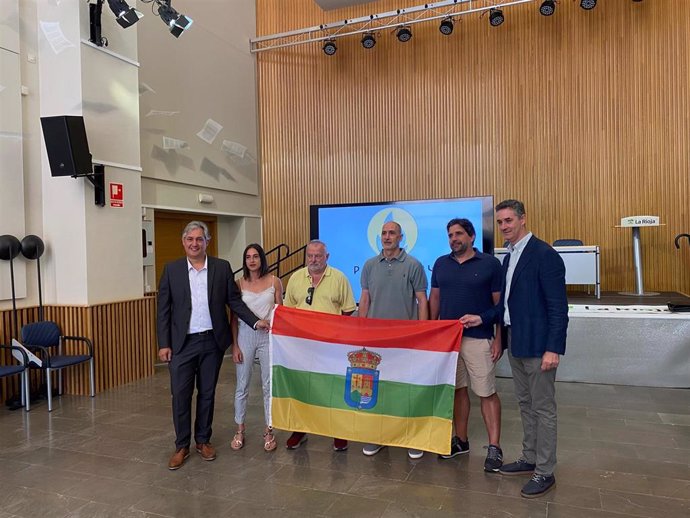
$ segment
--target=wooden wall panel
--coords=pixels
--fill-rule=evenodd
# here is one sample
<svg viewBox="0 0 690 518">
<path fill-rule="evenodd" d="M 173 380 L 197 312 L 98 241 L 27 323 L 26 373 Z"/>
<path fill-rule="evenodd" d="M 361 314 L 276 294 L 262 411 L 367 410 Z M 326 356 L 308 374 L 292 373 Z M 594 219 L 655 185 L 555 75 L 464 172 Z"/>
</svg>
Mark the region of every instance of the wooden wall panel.
<svg viewBox="0 0 690 518">
<path fill-rule="evenodd" d="M 155 327 L 155 297 L 145 297 L 141 299 L 85 307 L 65 306 L 45 306 L 45 319 L 57 322 L 64 335 L 85 336 L 93 341 L 95 354 L 95 379 L 96 393 L 152 375 L 157 351 Z M 88 363 L 63 370 L 64 393 L 89 395 Z M 11 311 L 1 311 L 0 316 L 0 339 L 3 344 L 11 342 L 12 333 L 11 322 Z M 13 380 L 0 380 L 0 402 L 18 392 L 18 382 Z M 26 323 L 38 321 L 38 308 L 19 309 L 19 329 Z M 32 373 L 32 390 L 38 389 L 42 381 L 39 373 Z M 79 354 L 82 348 L 68 344 L 65 352 Z M 12 360 L 6 355 L 0 355 L 0 362 L 6 363 Z"/>
<path fill-rule="evenodd" d="M 490 28 L 487 17 L 463 16 L 450 37 L 440 35 L 436 21 L 415 25 L 411 42 L 401 45 L 389 31 L 379 34 L 376 48 L 366 52 L 356 36 L 339 39 L 336 56 L 326 57 L 317 43 L 258 54 L 264 233 L 267 248 L 282 242 L 297 248 L 309 238 L 309 204 L 455 197 L 491 194 L 497 199 L 516 198 L 525 201 L 531 230 L 547 241 L 570 236 L 602 247 L 603 290 L 633 290 L 634 284 L 630 230 L 613 228 L 624 215 L 659 214 L 666 226 L 642 231 L 646 289 L 690 292 L 690 246 L 676 251 L 672 237 L 681 232 L 689 232 L 688 212 L 690 153 L 690 2 L 607 0 L 588 13 L 575 2 L 560 2 L 554 17 L 540 17 L 537 2 L 505 9 L 506 21 L 500 28 Z M 264 35 L 420 4 L 416 1 L 384 1 L 323 13 L 312 0 L 294 0 L 287 11 L 280 0 L 257 0 L 257 34 Z"/>
</svg>

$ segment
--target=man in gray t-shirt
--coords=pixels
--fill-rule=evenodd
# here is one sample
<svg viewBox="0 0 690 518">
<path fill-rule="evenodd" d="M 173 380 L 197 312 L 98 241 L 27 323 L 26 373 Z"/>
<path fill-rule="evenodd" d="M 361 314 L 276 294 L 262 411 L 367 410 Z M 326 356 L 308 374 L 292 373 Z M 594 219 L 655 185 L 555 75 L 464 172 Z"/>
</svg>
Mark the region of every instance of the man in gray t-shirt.
<svg viewBox="0 0 690 518">
<path fill-rule="evenodd" d="M 361 274 L 361 282 L 362 292 L 359 304 L 359 317 L 410 320 L 428 320 L 427 291 L 427 279 L 422 264 L 399 247 L 403 237 L 400 225 L 396 222 L 384 223 L 381 234 L 382 253 L 366 261 Z"/>
<path fill-rule="evenodd" d="M 362 292 L 359 304 L 359 317 L 407 320 L 428 320 L 427 281 L 423 265 L 399 247 L 403 237 L 401 226 L 396 222 L 391 221 L 384 224 L 381 231 L 382 252 L 366 262 L 362 270 L 361 279 Z M 369 444 L 362 449 L 364 454 L 370 456 L 379 452 L 384 446 Z M 423 451 L 410 449 L 407 454 L 413 459 L 422 458 Z"/>
</svg>

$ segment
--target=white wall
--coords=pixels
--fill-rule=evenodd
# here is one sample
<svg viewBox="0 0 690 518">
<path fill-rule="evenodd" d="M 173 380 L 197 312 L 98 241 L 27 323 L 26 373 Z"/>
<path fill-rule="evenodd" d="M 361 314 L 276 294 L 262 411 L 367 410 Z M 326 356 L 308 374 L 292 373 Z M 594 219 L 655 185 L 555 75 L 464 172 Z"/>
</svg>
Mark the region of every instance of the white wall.
<svg viewBox="0 0 690 518">
<path fill-rule="evenodd" d="M 151 15 L 149 6 L 140 2 L 139 6 L 146 16 L 139 24 L 148 37 L 140 47 L 142 95 L 140 99 L 141 113 L 141 143 L 144 184 L 143 201 L 145 205 L 224 214 L 241 214 L 260 215 L 259 184 L 258 180 L 257 107 L 254 58 L 249 51 L 249 40 L 255 32 L 255 2 L 244 0 L 177 0 L 172 4 L 178 11 L 194 18 L 193 26 L 176 40 L 157 17 Z M 218 122 L 224 128 L 211 144 L 196 136 L 208 119 Z M 163 150 L 163 136 L 186 141 L 186 147 L 176 150 Z M 222 150 L 223 140 L 235 143 L 246 149 L 243 156 Z M 200 192 L 212 194 L 217 203 L 210 206 L 199 205 L 196 197 Z M 178 112 L 172 115 L 151 115 L 151 111 Z"/>
<path fill-rule="evenodd" d="M 17 0 L 7 0 L 2 3 L 0 14 L 0 200 L 0 235 L 8 234 L 17 237 L 20 241 L 25 235 L 23 162 L 20 64 L 19 49 L 19 13 Z M 27 293 L 26 272 L 26 264 L 21 255 L 13 261 L 16 297 L 25 298 Z M 12 294 L 9 261 L 0 261 L 0 301 L 10 299 Z M 0 302 L 0 308 L 9 306 L 9 302 Z"/>
<path fill-rule="evenodd" d="M 46 252 L 43 258 L 44 303 L 84 305 L 141 297 L 142 293 L 142 275 L 140 233 L 141 205 L 137 46 L 137 26 L 125 31 L 118 26 L 106 4 L 103 14 L 103 33 L 111 42 L 106 52 L 88 45 L 88 3 L 82 0 L 21 0 L 16 17 L 3 18 L 9 0 L 3 0 L 0 23 L 15 19 L 18 29 L 19 84 L 27 86 L 28 94 L 14 102 L 12 109 L 20 113 L 23 130 L 20 148 L 23 152 L 23 180 L 26 192 L 13 197 L 20 206 L 13 212 L 13 222 L 23 225 L 19 237 L 31 233 L 42 237 L 46 244 Z M 39 116 L 64 115 L 84 115 L 90 149 L 95 161 L 106 162 L 106 186 L 115 181 L 124 185 L 125 203 L 123 208 L 95 207 L 93 187 L 84 179 L 51 178 L 41 134 Z M 66 44 L 63 50 L 52 47 L 40 22 L 58 23 Z M 38 300 L 34 262 L 27 271 L 29 292 L 20 305 L 35 305 Z M 2 220 L 4 229 L 6 204 L 2 203 Z M 5 41 L 6 30 L 0 25 L 1 41 Z"/>
<path fill-rule="evenodd" d="M 175 0 L 172 5 L 180 12 L 193 18 L 194 24 L 176 40 L 159 19 L 151 14 L 150 5 L 137 3 L 145 16 L 139 23 L 141 33 L 147 33 L 139 47 L 140 71 L 140 92 L 142 183 L 142 204 L 149 208 L 218 215 L 218 235 L 213 237 L 217 242 L 219 256 L 230 260 L 235 269 L 241 267 L 241 255 L 246 244 L 261 240 L 261 207 L 259 194 L 257 110 L 255 60 L 249 51 L 249 39 L 254 36 L 256 23 L 255 2 L 246 0 Z M 207 143 L 196 135 L 203 127 L 208 118 L 217 122 L 224 127 L 212 143 Z M 164 136 L 184 141 L 185 147 L 174 150 L 163 149 Z M 223 140 L 239 144 L 234 153 L 223 150 Z M 147 266 L 144 283 L 150 285 L 156 276 Z M 198 194 L 207 194 L 213 197 L 213 203 L 199 203 Z M 152 112 L 178 112 L 170 115 L 152 114 Z"/>
<path fill-rule="evenodd" d="M 257 115 L 255 69 L 248 42 L 255 29 L 255 2 L 243 0 L 175 0 L 174 7 L 195 19 L 192 29 L 176 40 L 147 4 L 137 3 L 145 18 L 126 31 L 117 25 L 106 3 L 103 9 L 103 34 L 109 41 L 108 49 L 95 49 L 89 43 L 88 2 L 84 0 L 3 0 L 0 11 L 1 83 L 11 76 L 11 86 L 0 93 L 0 124 L 18 120 L 20 138 L 11 143 L 13 157 L 23 154 L 14 174 L 7 166 L 0 169 L 0 202 L 0 234 L 38 235 L 46 242 L 46 252 L 42 259 L 45 303 L 84 305 L 140 297 L 145 283 L 140 244 L 142 206 L 218 214 L 223 232 L 216 238 L 223 255 L 238 263 L 246 242 L 261 240 L 258 168 Z M 125 199 L 124 208 L 100 208 L 93 205 L 93 188 L 85 179 L 51 178 L 38 118 L 45 115 L 84 115 L 93 161 L 106 163 L 106 187 L 113 181 L 124 185 Z M 38 300 L 34 264 L 21 259 L 16 262 L 21 307 L 35 305 Z M 40 22 L 58 23 L 68 44 L 62 52 L 53 49 L 41 28 Z M 195 135 L 210 117 L 225 127 L 210 145 Z M 163 134 L 189 141 L 189 147 L 176 153 L 160 152 Z M 6 289 L 7 265 L 0 262 L 0 310 L 10 305 L 1 300 Z M 244 156 L 221 150 L 223 139 L 242 145 Z M 140 117 L 152 110 L 181 111 L 177 117 Z M 199 192 L 211 194 L 215 201 L 207 206 L 198 203 Z M 20 85 L 26 86 L 29 94 L 19 97 Z M 148 84 L 156 93 L 140 89 L 142 83 Z"/>
</svg>

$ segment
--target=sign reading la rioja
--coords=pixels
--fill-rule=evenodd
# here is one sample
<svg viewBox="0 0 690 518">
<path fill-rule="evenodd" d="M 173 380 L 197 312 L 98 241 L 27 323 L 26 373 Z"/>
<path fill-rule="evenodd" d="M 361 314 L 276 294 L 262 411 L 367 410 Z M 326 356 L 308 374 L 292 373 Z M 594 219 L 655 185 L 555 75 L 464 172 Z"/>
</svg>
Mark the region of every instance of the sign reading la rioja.
<svg viewBox="0 0 690 518">
<path fill-rule="evenodd" d="M 647 215 L 645 216 L 633 216 L 625 217 L 621 218 L 620 227 L 631 227 L 654 226 L 660 226 L 660 220 L 659 216 L 651 216 Z"/>
</svg>

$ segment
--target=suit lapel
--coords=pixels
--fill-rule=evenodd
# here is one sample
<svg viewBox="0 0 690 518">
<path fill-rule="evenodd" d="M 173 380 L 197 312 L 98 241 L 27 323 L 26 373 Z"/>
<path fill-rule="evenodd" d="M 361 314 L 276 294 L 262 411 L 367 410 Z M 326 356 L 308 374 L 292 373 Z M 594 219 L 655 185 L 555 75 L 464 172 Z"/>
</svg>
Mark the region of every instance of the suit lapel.
<svg viewBox="0 0 690 518">
<path fill-rule="evenodd" d="M 179 285 L 182 287 L 184 300 L 188 300 L 191 308 L 191 290 L 189 278 L 189 265 L 186 258 L 183 258 L 181 262 L 180 273 L 181 279 Z"/>
<path fill-rule="evenodd" d="M 207 261 L 207 265 L 208 269 L 207 274 L 207 288 L 209 307 L 210 307 L 211 298 L 212 294 L 212 288 L 214 284 L 213 279 L 215 272 L 215 263 L 211 259 L 211 258 L 207 256 L 208 260 Z"/>
<path fill-rule="evenodd" d="M 511 285 L 513 285 L 520 274 L 526 266 L 532 259 L 534 255 L 533 250 L 536 245 L 536 238 L 532 236 L 525 247 L 523 251 L 515 268 L 512 278 Z"/>
</svg>

